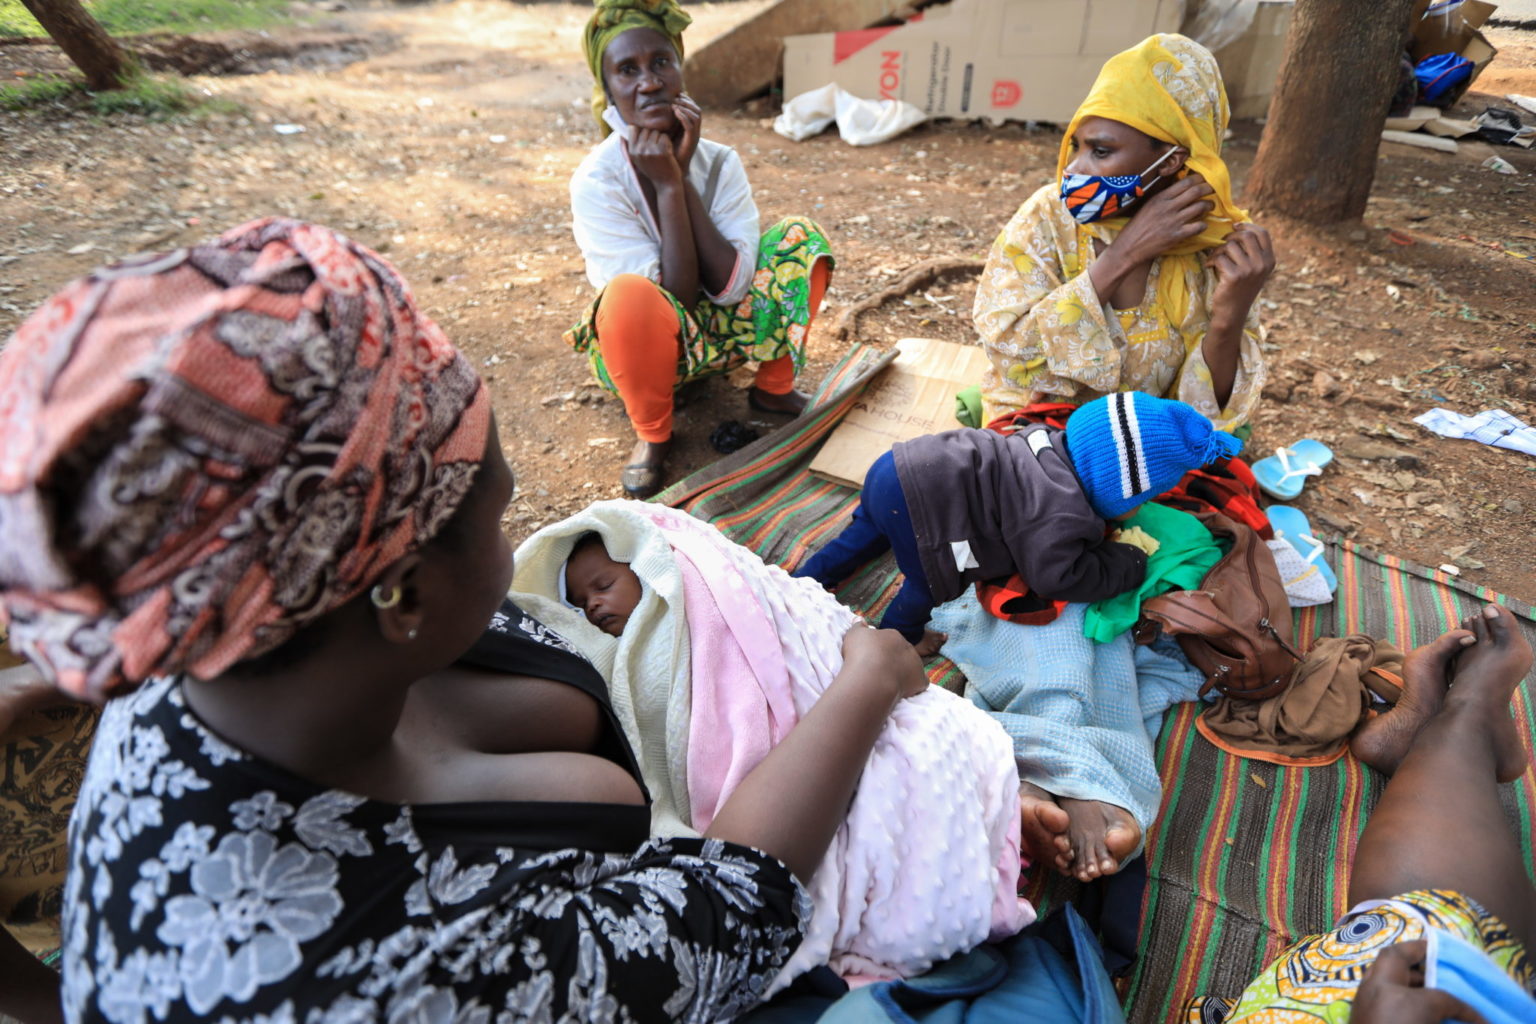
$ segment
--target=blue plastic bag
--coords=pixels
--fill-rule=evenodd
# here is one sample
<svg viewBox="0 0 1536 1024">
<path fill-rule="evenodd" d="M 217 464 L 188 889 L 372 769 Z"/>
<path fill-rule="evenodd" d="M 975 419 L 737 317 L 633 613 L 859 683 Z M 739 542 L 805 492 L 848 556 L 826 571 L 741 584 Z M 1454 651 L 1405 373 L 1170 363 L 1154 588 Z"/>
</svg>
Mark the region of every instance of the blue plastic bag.
<svg viewBox="0 0 1536 1024">
<path fill-rule="evenodd" d="M 1433 106 L 1439 106 L 1445 97 L 1470 79 L 1473 68 L 1471 61 L 1456 54 L 1446 53 L 1423 58 L 1415 67 L 1415 74 L 1418 84 L 1419 102 Z"/>
</svg>

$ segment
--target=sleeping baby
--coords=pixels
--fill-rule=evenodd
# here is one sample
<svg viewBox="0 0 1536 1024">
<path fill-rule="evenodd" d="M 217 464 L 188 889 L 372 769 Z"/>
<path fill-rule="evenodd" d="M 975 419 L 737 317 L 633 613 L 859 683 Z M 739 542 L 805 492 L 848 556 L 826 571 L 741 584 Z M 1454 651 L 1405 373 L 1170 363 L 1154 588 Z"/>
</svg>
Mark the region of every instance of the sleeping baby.
<svg viewBox="0 0 1536 1024">
<path fill-rule="evenodd" d="M 530 537 L 515 554 L 514 600 L 573 643 L 604 675 L 617 716 L 638 756 L 651 799 L 654 834 L 701 834 L 734 788 L 811 708 L 842 667 L 842 637 L 861 620 L 811 580 L 797 580 L 683 511 L 625 500 L 599 503 Z M 1033 909 L 1015 895 L 1020 868 L 1017 775 L 1010 739 L 986 713 L 947 691 L 934 688 L 898 703 L 875 745 L 840 830 L 808 887 L 814 907 L 803 941 L 775 983 L 774 990 L 823 963 L 852 981 L 909 976 L 983 941 L 1012 935 L 1034 918 Z"/>
</svg>

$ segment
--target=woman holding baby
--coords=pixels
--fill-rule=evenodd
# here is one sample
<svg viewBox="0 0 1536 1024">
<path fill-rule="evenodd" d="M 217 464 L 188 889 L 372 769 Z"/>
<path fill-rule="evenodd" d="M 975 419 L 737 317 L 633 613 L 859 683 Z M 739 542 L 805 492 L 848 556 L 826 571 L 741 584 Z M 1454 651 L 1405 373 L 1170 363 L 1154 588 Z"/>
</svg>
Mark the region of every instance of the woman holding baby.
<svg viewBox="0 0 1536 1024">
<path fill-rule="evenodd" d="M 62 1004 L 66 1020 L 156 1020 L 265 1019 L 728 1018 L 754 1004 L 797 945 L 808 909 L 805 888 L 840 823 L 866 758 L 894 705 L 927 686 L 919 660 L 897 634 L 856 626 L 842 638 L 843 665 L 814 709 L 735 787 L 699 838 L 651 838 L 648 793 L 600 677 L 566 642 L 504 599 L 514 566 L 499 522 L 513 488 L 484 386 L 384 260 L 328 229 L 272 219 L 239 227 L 211 243 L 108 266 L 68 286 L 23 324 L 0 356 L 0 597 L 15 646 L 66 692 L 106 705 L 72 824 L 64 922 Z M 5 963 L 26 955 L 5 936 Z"/>
</svg>

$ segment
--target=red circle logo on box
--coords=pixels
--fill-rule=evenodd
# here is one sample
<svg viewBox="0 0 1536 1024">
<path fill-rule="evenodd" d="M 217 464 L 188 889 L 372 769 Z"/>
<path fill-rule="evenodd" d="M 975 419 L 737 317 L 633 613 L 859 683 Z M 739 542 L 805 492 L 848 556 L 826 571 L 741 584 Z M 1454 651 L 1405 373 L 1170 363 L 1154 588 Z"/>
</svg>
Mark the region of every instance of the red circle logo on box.
<svg viewBox="0 0 1536 1024">
<path fill-rule="evenodd" d="M 996 108 L 1003 108 L 1010 107 L 1018 103 L 1022 97 L 1022 90 L 1018 82 L 1003 80 L 996 80 L 992 88 L 991 97 L 992 106 Z"/>
</svg>

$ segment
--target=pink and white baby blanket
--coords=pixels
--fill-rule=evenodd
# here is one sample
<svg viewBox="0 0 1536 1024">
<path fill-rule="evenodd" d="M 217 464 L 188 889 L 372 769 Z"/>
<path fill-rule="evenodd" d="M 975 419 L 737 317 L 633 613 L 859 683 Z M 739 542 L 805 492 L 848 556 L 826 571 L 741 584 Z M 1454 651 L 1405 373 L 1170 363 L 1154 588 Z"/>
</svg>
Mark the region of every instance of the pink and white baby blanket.
<svg viewBox="0 0 1536 1024">
<path fill-rule="evenodd" d="M 611 699 L 653 797 L 652 830 L 661 835 L 700 835 L 736 786 L 816 701 L 842 667 L 842 636 L 861 620 L 812 581 L 796 579 L 681 510 L 630 501 L 608 501 L 535 533 L 517 550 L 513 597 L 523 608 L 564 636 L 593 662 L 609 683 Z M 1033 908 L 1015 895 L 1020 868 L 1018 780 L 1010 739 L 986 713 L 948 691 L 933 689 L 899 703 L 876 743 L 842 827 L 808 887 L 815 906 L 805 939 L 775 983 L 774 990 L 820 963 L 856 980 L 909 976 L 982 941 L 1011 935 L 1034 920 Z M 630 564 L 643 583 L 643 595 L 620 638 L 604 635 L 561 599 L 562 570 L 576 539 L 589 530 L 601 534 L 611 557 Z"/>
</svg>

